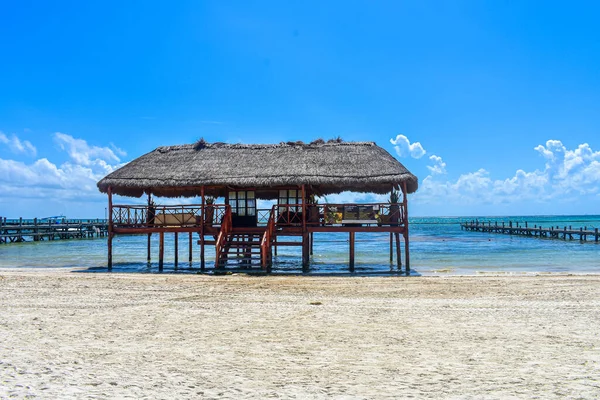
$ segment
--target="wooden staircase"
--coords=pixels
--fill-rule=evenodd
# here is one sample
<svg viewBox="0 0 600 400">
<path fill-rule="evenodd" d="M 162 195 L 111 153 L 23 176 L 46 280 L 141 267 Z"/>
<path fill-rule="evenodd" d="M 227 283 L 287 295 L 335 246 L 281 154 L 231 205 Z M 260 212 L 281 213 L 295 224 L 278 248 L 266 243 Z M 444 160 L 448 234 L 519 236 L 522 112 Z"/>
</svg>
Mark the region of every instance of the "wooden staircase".
<svg viewBox="0 0 600 400">
<path fill-rule="evenodd" d="M 231 232 L 227 234 L 216 258 L 216 268 L 221 269 L 227 267 L 237 267 L 245 269 L 262 266 L 261 247 L 261 242 L 265 232 L 265 228 L 233 228 Z"/>
</svg>

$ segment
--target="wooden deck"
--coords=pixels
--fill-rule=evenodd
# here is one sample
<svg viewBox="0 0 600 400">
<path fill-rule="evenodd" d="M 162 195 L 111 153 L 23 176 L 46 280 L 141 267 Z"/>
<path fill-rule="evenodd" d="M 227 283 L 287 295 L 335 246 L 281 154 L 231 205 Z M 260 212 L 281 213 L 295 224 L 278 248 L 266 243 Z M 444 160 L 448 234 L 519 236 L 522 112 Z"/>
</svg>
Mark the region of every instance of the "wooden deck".
<svg viewBox="0 0 600 400">
<path fill-rule="evenodd" d="M 577 240 L 581 242 L 594 242 L 598 243 L 600 236 L 598 228 L 589 229 L 586 227 L 573 228 L 572 226 L 557 227 L 544 227 L 536 225 L 532 227 L 528 222 L 522 223 L 509 221 L 509 223 L 501 222 L 502 223 L 488 221 L 487 223 L 478 221 L 471 221 L 469 222 L 461 223 L 461 229 L 468 231 L 502 234 L 515 235 L 530 237 L 569 240 Z"/>
</svg>

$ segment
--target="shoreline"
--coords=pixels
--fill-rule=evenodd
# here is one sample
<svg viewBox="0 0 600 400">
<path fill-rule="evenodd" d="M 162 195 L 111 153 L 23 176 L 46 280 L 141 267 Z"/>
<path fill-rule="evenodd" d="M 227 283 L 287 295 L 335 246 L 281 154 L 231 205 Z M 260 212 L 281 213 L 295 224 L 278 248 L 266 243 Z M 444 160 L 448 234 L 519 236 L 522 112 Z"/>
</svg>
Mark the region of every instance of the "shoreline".
<svg viewBox="0 0 600 400">
<path fill-rule="evenodd" d="M 476 276 L 415 277 L 411 279 L 391 279 L 387 277 L 213 276 L 189 274 L 89 273 L 45 271 L 12 271 L 0 270 L 0 360 L 0 397 L 81 398 L 149 397 L 254 398 L 274 397 L 295 398 L 498 398 L 595 398 L 600 392 L 600 335 L 596 332 L 600 315 L 600 275 Z"/>
</svg>

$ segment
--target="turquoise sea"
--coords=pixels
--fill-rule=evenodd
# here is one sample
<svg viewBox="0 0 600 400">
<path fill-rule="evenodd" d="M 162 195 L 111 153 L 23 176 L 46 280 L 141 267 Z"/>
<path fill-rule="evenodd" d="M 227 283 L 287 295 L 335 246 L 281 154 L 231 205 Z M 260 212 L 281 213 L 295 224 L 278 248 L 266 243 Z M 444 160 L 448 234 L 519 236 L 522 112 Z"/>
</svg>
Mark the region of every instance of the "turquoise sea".
<svg viewBox="0 0 600 400">
<path fill-rule="evenodd" d="M 600 244 L 592 242 L 581 243 L 577 240 L 567 241 L 462 231 L 459 223 L 472 220 L 499 222 L 515 221 L 545 226 L 600 227 L 600 216 L 522 216 L 518 217 L 449 217 L 411 218 L 411 269 L 415 275 L 553 273 L 600 273 Z M 12 244 L 0 244 L 0 268 L 54 268 L 95 272 L 106 271 L 106 238 Z M 146 236 L 117 236 L 114 242 L 113 272 L 158 272 L 158 235 L 155 235 L 152 245 L 153 261 L 149 266 L 146 262 Z M 348 234 L 315 234 L 314 249 L 311 266 L 311 273 L 348 273 Z M 356 274 L 381 274 L 395 271 L 395 266 L 389 266 L 389 234 L 356 233 Z M 179 267 L 174 267 L 173 235 L 165 236 L 165 264 L 163 273 L 175 272 L 194 273 L 199 270 L 199 250 L 194 236 L 193 264 L 188 264 L 188 234 L 181 234 L 179 240 Z M 272 272 L 301 273 L 300 249 L 296 247 L 279 248 Z M 207 265 L 211 265 L 214 255 L 214 249 L 207 249 Z"/>
</svg>

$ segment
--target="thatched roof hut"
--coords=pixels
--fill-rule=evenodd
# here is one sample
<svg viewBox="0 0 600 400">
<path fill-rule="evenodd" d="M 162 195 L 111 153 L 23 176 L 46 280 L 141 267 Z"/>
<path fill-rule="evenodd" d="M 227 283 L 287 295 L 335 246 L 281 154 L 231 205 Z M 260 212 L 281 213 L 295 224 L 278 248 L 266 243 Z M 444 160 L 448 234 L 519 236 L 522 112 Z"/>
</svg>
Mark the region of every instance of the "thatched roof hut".
<svg viewBox="0 0 600 400">
<path fill-rule="evenodd" d="M 305 185 L 318 195 L 352 191 L 384 194 L 405 182 L 409 193 L 417 191 L 418 179 L 384 149 L 371 142 L 316 141 L 310 144 L 295 142 L 256 145 L 215 143 L 201 141 L 195 144 L 160 147 L 130 162 L 99 181 L 98 186 L 101 192 L 107 192 L 110 185 L 112 193 L 126 196 L 139 197 L 146 193 L 169 197 L 190 197 L 199 195 L 198 187 L 205 186 L 207 195 L 223 196 L 228 187 L 250 187 L 256 189 L 258 198 L 276 198 L 276 188 L 295 185 Z"/>
</svg>

